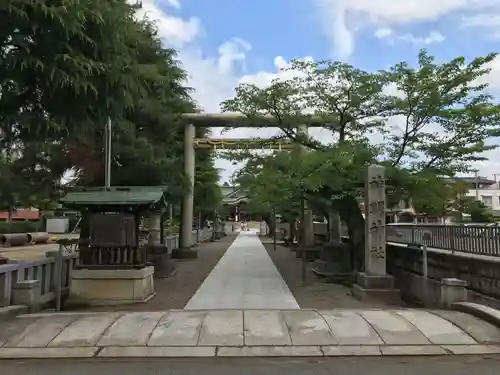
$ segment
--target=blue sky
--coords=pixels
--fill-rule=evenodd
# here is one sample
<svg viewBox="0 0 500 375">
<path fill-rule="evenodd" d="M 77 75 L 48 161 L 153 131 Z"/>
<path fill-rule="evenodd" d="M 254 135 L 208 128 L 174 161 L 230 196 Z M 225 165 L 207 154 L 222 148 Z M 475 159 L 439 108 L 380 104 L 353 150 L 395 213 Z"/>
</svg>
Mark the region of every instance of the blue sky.
<svg viewBox="0 0 500 375">
<path fill-rule="evenodd" d="M 279 72 L 293 58 L 334 59 L 345 61 L 365 70 L 383 69 L 400 61 L 415 62 L 419 49 L 426 48 L 440 61 L 459 56 L 473 57 L 500 50 L 500 0 L 208 0 L 144 0 L 142 13 L 157 21 L 159 32 L 166 45 L 179 50 L 179 57 L 190 75 L 189 83 L 195 90 L 194 97 L 207 112 L 217 112 L 220 101 L 231 97 L 235 86 L 242 81 L 264 85 L 274 78 L 282 76 Z M 483 175 L 500 172 L 500 153 L 496 152 L 489 162 L 477 165 Z M 493 71 L 487 79 L 493 89 L 500 89 L 500 58 L 492 64 Z M 243 137 L 256 133 L 250 129 L 239 129 L 224 136 Z M 227 169 L 223 174 L 223 181 L 236 169 L 231 163 L 219 162 L 220 166 Z M 271 135 L 272 129 L 259 130 L 262 137 Z"/>
</svg>

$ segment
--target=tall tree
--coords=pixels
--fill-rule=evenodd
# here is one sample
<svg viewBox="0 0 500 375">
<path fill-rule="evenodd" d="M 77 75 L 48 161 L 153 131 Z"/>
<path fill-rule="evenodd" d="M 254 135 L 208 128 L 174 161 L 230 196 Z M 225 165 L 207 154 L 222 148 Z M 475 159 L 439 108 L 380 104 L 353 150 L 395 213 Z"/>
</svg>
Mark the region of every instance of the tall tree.
<svg viewBox="0 0 500 375">
<path fill-rule="evenodd" d="M 478 79 L 488 73 L 487 64 L 494 58 L 493 54 L 475 59 L 468 63 L 461 57 L 439 65 L 423 50 L 418 56 L 418 66 L 414 69 L 407 63 L 398 63 L 388 70 L 375 73 L 363 72 L 343 63 L 333 62 L 315 64 L 295 62 L 293 67 L 298 67 L 298 78 L 282 81 L 276 80 L 266 89 L 245 85 L 238 87 L 234 98 L 221 104 L 224 110 L 243 112 L 249 117 L 264 113 L 275 116 L 284 133 L 317 151 L 304 154 L 303 158 L 314 158 L 318 166 L 326 159 L 326 166 L 309 189 L 318 200 L 318 196 L 339 213 L 348 226 L 358 270 L 363 267 L 364 221 L 358 203 L 366 166 L 375 162 L 386 166 L 389 185 L 388 193 L 391 201 L 414 194 L 415 198 L 422 186 L 438 186 L 437 177 L 451 176 L 458 172 L 466 171 L 471 161 L 482 160 L 481 152 L 496 148 L 485 143 L 488 139 L 499 135 L 499 107 L 485 91 L 486 85 L 478 84 Z M 301 135 L 295 129 L 303 118 L 314 114 L 322 118 L 326 127 L 334 133 L 329 145 L 321 144 Z M 391 125 L 403 118 L 402 131 Z M 436 201 L 441 200 L 436 188 Z"/>
</svg>

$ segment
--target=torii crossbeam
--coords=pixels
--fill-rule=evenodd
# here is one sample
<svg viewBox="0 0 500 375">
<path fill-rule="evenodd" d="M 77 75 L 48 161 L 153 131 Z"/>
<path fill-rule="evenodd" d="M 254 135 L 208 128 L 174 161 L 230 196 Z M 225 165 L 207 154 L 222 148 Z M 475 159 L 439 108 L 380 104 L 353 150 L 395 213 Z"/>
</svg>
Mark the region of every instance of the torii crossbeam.
<svg viewBox="0 0 500 375">
<path fill-rule="evenodd" d="M 182 221 L 180 237 L 180 248 L 188 248 L 192 246 L 192 226 L 194 214 L 194 200 L 195 148 L 214 148 L 219 141 L 221 145 L 227 146 L 222 148 L 239 149 L 263 149 L 267 148 L 280 149 L 289 149 L 293 143 L 286 140 L 258 139 L 199 139 L 195 138 L 195 126 L 210 127 L 249 127 L 253 128 L 268 127 L 279 127 L 285 125 L 272 116 L 252 116 L 250 117 L 240 113 L 220 113 L 216 114 L 200 113 L 186 113 L 181 115 L 182 122 L 185 122 L 184 145 L 184 171 L 190 184 L 190 188 L 186 192 L 183 199 L 182 212 Z M 294 117 L 287 126 L 292 126 L 292 124 L 302 132 L 307 134 L 307 127 L 322 127 L 330 123 L 323 118 L 305 115 Z"/>
</svg>

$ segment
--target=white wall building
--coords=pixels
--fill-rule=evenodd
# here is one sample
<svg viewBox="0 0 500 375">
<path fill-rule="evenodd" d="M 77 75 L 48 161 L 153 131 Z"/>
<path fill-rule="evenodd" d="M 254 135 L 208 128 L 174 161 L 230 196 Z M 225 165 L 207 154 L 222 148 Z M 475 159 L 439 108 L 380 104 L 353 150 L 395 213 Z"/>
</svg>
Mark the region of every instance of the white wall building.
<svg viewBox="0 0 500 375">
<path fill-rule="evenodd" d="M 473 197 L 482 202 L 486 206 L 490 208 L 493 212 L 494 216 L 500 216 L 500 182 L 496 182 L 491 180 L 480 178 L 481 180 L 476 189 L 475 186 L 471 187 L 466 195 Z"/>
</svg>

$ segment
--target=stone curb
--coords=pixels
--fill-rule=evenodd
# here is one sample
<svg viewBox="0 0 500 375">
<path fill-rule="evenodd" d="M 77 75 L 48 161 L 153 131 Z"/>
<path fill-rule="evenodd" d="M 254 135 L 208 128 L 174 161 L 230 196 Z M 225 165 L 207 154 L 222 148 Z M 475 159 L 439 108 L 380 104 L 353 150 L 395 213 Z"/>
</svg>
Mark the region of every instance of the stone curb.
<svg viewBox="0 0 500 375">
<path fill-rule="evenodd" d="M 451 305 L 453 309 L 472 315 L 478 318 L 486 321 L 500 328 L 500 311 L 495 309 L 488 306 L 475 303 L 467 302 L 458 302 Z"/>
<path fill-rule="evenodd" d="M 12 305 L 4 307 L 0 307 L 0 320 L 9 319 L 15 317 L 19 315 L 27 314 L 29 311 L 28 307 L 23 305 Z"/>
<path fill-rule="evenodd" d="M 82 347 L 60 348 L 51 347 L 29 348 L 0 348 L 0 359 L 72 358 L 191 358 L 224 357 L 321 357 L 380 356 L 424 356 L 500 354 L 500 345 L 378 345 L 373 346 L 255 346 L 233 347 L 199 346 L 139 346 L 121 347 L 117 346 L 99 347 Z"/>
</svg>

